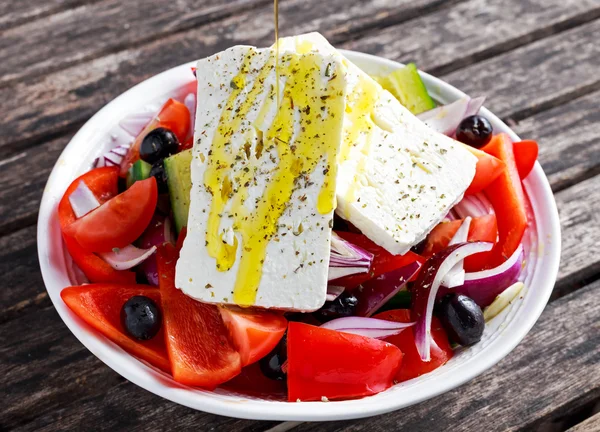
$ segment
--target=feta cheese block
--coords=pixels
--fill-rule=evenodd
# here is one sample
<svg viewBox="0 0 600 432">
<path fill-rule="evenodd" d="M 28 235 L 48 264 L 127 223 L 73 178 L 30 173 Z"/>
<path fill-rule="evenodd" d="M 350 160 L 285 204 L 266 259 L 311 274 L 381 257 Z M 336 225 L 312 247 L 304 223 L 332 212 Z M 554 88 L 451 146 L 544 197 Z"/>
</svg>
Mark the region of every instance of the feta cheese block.
<svg viewBox="0 0 600 432">
<path fill-rule="evenodd" d="M 361 69 L 346 59 L 318 33 L 280 39 L 280 49 L 284 51 L 307 53 L 316 52 L 326 55 L 336 55 L 347 68 L 346 102 L 343 129 L 343 140 L 338 157 L 337 204 L 336 213 L 361 230 L 367 237 L 393 254 L 403 254 L 426 237 L 433 227 L 441 222 L 452 206 L 461 200 L 475 173 L 476 158 L 460 143 L 431 129 L 418 119 L 394 97 Z"/>
<path fill-rule="evenodd" d="M 345 103 L 346 69 L 338 53 L 306 53 L 286 52 L 278 57 L 274 48 L 258 49 L 248 46 L 237 46 L 197 62 L 198 92 L 191 176 L 192 183 L 187 233 L 176 269 L 176 286 L 189 296 L 204 302 L 313 312 L 325 302 L 337 173 L 336 162 L 341 142 Z"/>
</svg>

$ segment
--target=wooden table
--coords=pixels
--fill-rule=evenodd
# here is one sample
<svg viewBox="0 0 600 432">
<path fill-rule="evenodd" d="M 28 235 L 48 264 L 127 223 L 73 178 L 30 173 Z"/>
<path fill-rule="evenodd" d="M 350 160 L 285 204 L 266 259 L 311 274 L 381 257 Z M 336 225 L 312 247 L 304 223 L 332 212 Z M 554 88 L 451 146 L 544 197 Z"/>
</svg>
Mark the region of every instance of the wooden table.
<svg viewBox="0 0 600 432">
<path fill-rule="evenodd" d="M 103 105 L 136 83 L 170 67 L 217 52 L 235 44 L 269 45 L 272 41 L 272 0 L 0 0 L 0 270 L 4 284 L 0 293 L 0 430 L 127 430 L 286 431 L 451 431 L 557 430 L 600 431 L 600 375 L 600 223 L 600 0 L 282 0 L 280 7 L 280 27 L 284 36 L 318 29 L 336 45 L 404 62 L 411 61 L 472 95 L 487 95 L 486 106 L 510 123 L 520 135 L 540 141 L 540 159 L 555 192 L 562 223 L 563 247 L 560 272 L 552 300 L 526 339 L 500 364 L 464 386 L 413 407 L 373 419 L 317 424 L 299 424 L 237 420 L 194 411 L 155 396 L 126 381 L 93 356 L 71 334 L 52 307 L 39 272 L 36 247 L 36 219 L 43 188 L 53 164 L 78 128 Z"/>
</svg>

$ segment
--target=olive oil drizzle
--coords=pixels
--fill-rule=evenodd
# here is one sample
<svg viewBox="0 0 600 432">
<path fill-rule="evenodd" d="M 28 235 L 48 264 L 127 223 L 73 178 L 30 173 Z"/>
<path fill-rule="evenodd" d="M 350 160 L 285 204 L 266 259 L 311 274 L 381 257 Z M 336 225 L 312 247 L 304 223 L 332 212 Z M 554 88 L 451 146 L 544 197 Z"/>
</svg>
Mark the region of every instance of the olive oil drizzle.
<svg viewBox="0 0 600 432">
<path fill-rule="evenodd" d="M 279 219 L 289 205 L 294 192 L 310 184 L 310 176 L 318 165 L 324 161 L 323 180 L 316 205 L 318 213 L 327 214 L 335 208 L 335 182 L 337 171 L 337 158 L 343 120 L 345 89 L 344 72 L 335 70 L 342 64 L 331 64 L 327 66 L 328 73 L 322 74 L 322 57 L 314 53 L 302 55 L 286 54 L 278 66 L 278 55 L 272 55 L 260 70 L 250 90 L 244 94 L 244 85 L 252 68 L 252 61 L 257 52 L 252 50 L 245 58 L 238 74 L 233 80 L 232 90 L 223 110 L 212 144 L 204 179 L 205 188 L 213 195 L 207 224 L 206 245 L 209 255 L 215 259 L 218 271 L 228 271 L 233 267 L 238 251 L 237 237 L 231 240 L 232 233 L 220 232 L 222 218 L 231 218 L 233 232 L 239 235 L 241 246 L 240 260 L 233 293 L 234 302 L 241 305 L 254 305 L 262 274 L 268 245 L 279 229 Z M 282 99 L 272 124 L 264 133 L 256 127 L 246 125 L 244 121 L 251 109 L 255 109 L 258 96 L 264 91 L 264 83 L 274 67 L 286 79 Z M 275 158 L 276 166 L 270 173 L 269 180 L 261 196 L 247 204 L 249 186 L 254 184 L 262 158 Z M 232 135 L 248 137 L 248 144 L 234 151 L 231 144 Z M 260 132 L 263 146 L 259 150 L 256 137 Z M 268 96 L 263 103 L 271 103 Z M 252 152 L 252 141 L 256 146 Z M 298 121 L 300 128 L 294 128 Z"/>
</svg>

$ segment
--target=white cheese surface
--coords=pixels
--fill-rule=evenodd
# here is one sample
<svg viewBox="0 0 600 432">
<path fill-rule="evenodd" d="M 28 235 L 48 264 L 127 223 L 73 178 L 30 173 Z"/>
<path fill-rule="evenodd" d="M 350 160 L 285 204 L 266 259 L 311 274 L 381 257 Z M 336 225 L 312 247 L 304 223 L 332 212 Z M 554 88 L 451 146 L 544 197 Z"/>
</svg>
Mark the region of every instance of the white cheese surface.
<svg viewBox="0 0 600 432">
<path fill-rule="evenodd" d="M 338 157 L 339 163 L 337 194 L 337 214 L 357 227 L 369 238 L 393 254 L 403 254 L 426 237 L 433 227 L 438 224 L 455 204 L 461 200 L 475 173 L 476 158 L 458 142 L 429 128 L 363 71 L 346 59 L 317 32 L 280 40 L 280 49 L 289 51 L 310 52 L 314 51 L 324 54 L 337 56 L 347 67 L 346 105 L 342 148 Z"/>
<path fill-rule="evenodd" d="M 282 55 L 279 70 L 287 70 L 276 85 L 273 50 L 238 46 L 199 61 L 197 67 L 198 89 L 195 138 L 191 171 L 192 184 L 187 234 L 176 269 L 176 286 L 188 295 L 203 302 L 246 305 L 303 311 L 314 311 L 324 304 L 326 293 L 332 220 L 335 203 L 335 162 L 341 138 L 345 91 L 345 69 L 336 53 L 313 53 L 303 56 Z M 334 144 L 329 153 L 310 154 L 303 159 L 303 170 L 296 180 L 280 217 L 264 223 L 275 226 L 275 234 L 265 231 L 266 246 L 262 251 L 255 245 L 258 235 L 262 236 L 263 224 L 248 225 L 253 215 L 259 214 L 263 199 L 282 171 L 282 152 L 309 151 L 307 132 L 322 129 L 320 138 Z M 294 76 L 293 61 L 304 61 L 312 68 L 302 71 L 319 77 L 315 80 Z M 287 108 L 289 133 L 280 130 L 286 123 L 277 117 L 276 88 L 282 105 Z M 209 249 L 214 238 L 225 245 L 218 248 L 231 251 L 230 259 L 217 258 Z M 216 235 L 211 237 L 210 213 L 216 208 L 215 200 L 225 202 L 218 212 Z M 308 95 L 329 95 L 308 108 L 303 101 Z M 218 142 L 224 143 L 224 162 L 219 168 L 219 153 L 216 148 Z M 250 294 L 254 272 L 260 272 L 255 295 Z M 331 190 L 329 207 L 321 208 L 329 200 L 321 198 L 324 188 Z M 272 197 L 273 201 L 285 197 L 286 189 L 282 187 L 281 197 L 277 191 Z M 286 85 L 295 80 L 295 86 L 291 91 Z M 223 268 L 223 262 L 229 263 L 230 269 Z M 267 219 L 277 212 L 267 212 Z M 306 125 L 307 119 L 312 119 L 312 125 Z M 272 139 L 273 130 L 279 141 Z M 254 237 L 255 244 L 246 240 Z"/>
</svg>

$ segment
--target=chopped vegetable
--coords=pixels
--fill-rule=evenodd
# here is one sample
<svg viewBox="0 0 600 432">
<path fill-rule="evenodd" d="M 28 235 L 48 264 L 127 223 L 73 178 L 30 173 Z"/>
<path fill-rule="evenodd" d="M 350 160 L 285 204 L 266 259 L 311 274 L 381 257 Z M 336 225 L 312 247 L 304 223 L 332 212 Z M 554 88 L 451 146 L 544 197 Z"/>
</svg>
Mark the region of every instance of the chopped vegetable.
<svg viewBox="0 0 600 432">
<path fill-rule="evenodd" d="M 65 234 L 74 238 L 84 250 L 91 252 L 109 252 L 116 248 L 122 248 L 134 242 L 146 229 L 155 211 L 157 200 L 157 187 L 154 177 L 137 182 L 130 188 L 121 194 L 111 199 L 92 212 L 68 225 L 64 230 Z"/>
<path fill-rule="evenodd" d="M 344 277 L 335 281 L 335 285 L 343 286 L 349 289 L 355 288 L 366 281 L 377 277 L 381 275 L 403 267 L 409 264 L 416 262 L 422 263 L 425 261 L 422 257 L 415 253 L 409 252 L 403 255 L 393 255 L 367 238 L 365 235 L 348 232 L 338 231 L 337 234 L 345 240 L 373 254 L 374 255 L 369 273 L 363 273 Z"/>
<path fill-rule="evenodd" d="M 380 339 L 398 334 L 405 329 L 414 325 L 414 322 L 408 323 L 400 323 L 396 322 L 364 317 L 346 317 L 329 321 L 320 327 L 344 332 L 354 334 Z"/>
<path fill-rule="evenodd" d="M 453 357 L 453 351 L 448 340 L 446 333 L 437 317 L 433 316 L 431 326 L 431 335 L 432 339 L 431 350 L 431 360 L 426 362 L 422 360 L 416 346 L 414 334 L 414 327 L 408 328 L 397 335 L 386 338 L 385 341 L 391 343 L 399 348 L 403 354 L 403 358 L 402 363 L 395 377 L 395 381 L 401 382 L 409 380 L 430 372 L 445 364 L 450 359 Z M 379 313 L 373 318 L 406 323 L 411 322 L 411 313 L 409 309 L 397 309 Z"/>
<path fill-rule="evenodd" d="M 332 231 L 331 242 L 331 250 L 329 266 L 328 280 L 331 281 L 347 276 L 355 274 L 366 273 L 369 271 L 374 255 L 366 250 L 345 240 Z"/>
<path fill-rule="evenodd" d="M 72 192 L 68 198 L 69 202 L 76 217 L 79 218 L 100 206 L 99 202 L 96 198 L 91 190 L 87 186 L 84 181 L 79 181 L 76 189 Z"/>
<path fill-rule="evenodd" d="M 538 151 L 539 151 L 537 142 L 532 140 L 526 140 L 513 143 L 513 148 L 515 161 L 520 178 L 525 179 L 530 173 L 532 171 L 538 156 Z"/>
<path fill-rule="evenodd" d="M 516 299 L 524 287 L 525 285 L 521 282 L 517 282 L 512 285 L 500 293 L 492 303 L 484 309 L 484 318 L 486 322 L 491 320 L 499 314 L 515 299 Z"/>
<path fill-rule="evenodd" d="M 295 322 L 290 322 L 288 330 L 287 342 L 288 348 L 288 401 L 314 401 L 355 398 L 378 393 L 390 387 L 402 361 L 402 352 L 394 345 L 375 339 Z"/>
<path fill-rule="evenodd" d="M 126 301 L 135 296 L 146 296 L 157 304 L 161 305 L 161 294 L 157 289 L 142 285 L 92 284 L 79 286 L 67 287 L 61 291 L 61 297 L 65 303 L 78 317 L 97 330 L 109 339 L 127 351 L 136 356 L 165 371 L 170 371 L 170 367 L 165 346 L 163 330 L 159 329 L 158 334 L 150 340 L 144 341 L 136 340 L 129 336 L 121 321 L 121 310 Z"/>
<path fill-rule="evenodd" d="M 241 371 L 241 360 L 230 339 L 229 334 L 217 306 L 199 302 L 183 294 L 174 284 L 176 262 L 178 258 L 178 252 L 173 245 L 166 244 L 159 247 L 157 253 L 158 270 L 160 275 L 160 290 L 167 346 L 173 377 L 179 383 L 213 389 L 218 385 L 231 379 Z"/>
<path fill-rule="evenodd" d="M 358 301 L 356 311 L 356 315 L 361 316 L 370 316 L 378 310 L 391 298 L 399 291 L 405 287 L 407 283 L 419 270 L 422 265 L 416 261 L 403 267 L 396 269 L 365 282 L 355 290 L 352 291 L 355 295 Z"/>
<path fill-rule="evenodd" d="M 505 163 L 505 168 L 500 176 L 496 179 L 485 189 L 485 193 L 493 206 L 496 214 L 499 234 L 499 239 L 493 250 L 487 268 L 492 268 L 501 264 L 509 258 L 519 246 L 528 223 L 527 218 L 525 196 L 516 164 L 513 151 L 513 145 L 507 134 L 500 134 L 495 136 L 489 144 L 485 146 L 483 150 L 501 160 Z"/>
<path fill-rule="evenodd" d="M 400 103 L 410 110 L 415 115 L 435 108 L 435 103 L 429 95 L 425 86 L 414 63 L 410 63 L 403 68 L 397 70 L 380 80 L 380 84 L 393 95 L 398 99 Z"/>
<path fill-rule="evenodd" d="M 107 262 L 110 266 L 116 270 L 128 270 L 140 264 L 153 255 L 156 250 L 156 246 L 153 246 L 147 249 L 141 249 L 132 245 L 128 245 L 123 248 L 115 248 L 113 251 L 99 254 L 103 260 Z"/>
<path fill-rule="evenodd" d="M 483 191 L 488 186 L 504 172 L 505 165 L 503 161 L 483 151 L 470 146 L 465 146 L 478 160 L 476 166 L 476 173 L 471 183 L 465 192 L 465 196 L 473 195 Z"/>
<path fill-rule="evenodd" d="M 472 254 L 490 250 L 494 244 L 483 242 L 474 242 L 472 243 L 464 243 L 450 246 L 443 251 L 430 258 L 425 264 L 416 281 L 413 289 L 414 297 L 412 308 L 412 317 L 417 323 L 415 327 L 415 337 L 419 353 L 423 361 L 429 361 L 431 358 L 430 352 L 431 342 L 431 321 L 433 312 L 433 308 L 437 293 L 444 277 L 457 262 Z"/>
</svg>

